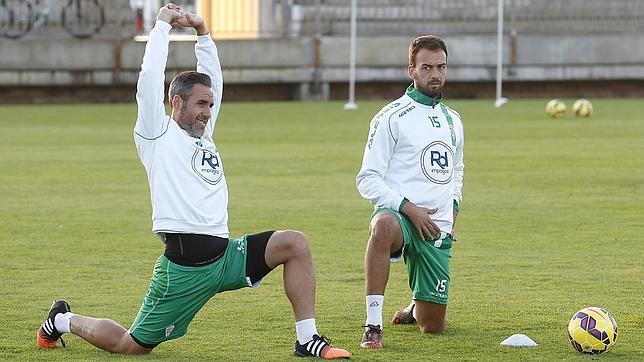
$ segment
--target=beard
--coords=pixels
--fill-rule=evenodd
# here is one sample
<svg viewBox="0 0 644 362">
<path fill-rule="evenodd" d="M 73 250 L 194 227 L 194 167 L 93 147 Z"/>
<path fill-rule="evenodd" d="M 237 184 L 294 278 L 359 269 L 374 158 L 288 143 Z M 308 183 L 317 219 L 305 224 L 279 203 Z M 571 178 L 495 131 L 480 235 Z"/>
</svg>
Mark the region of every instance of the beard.
<svg viewBox="0 0 644 362">
<path fill-rule="evenodd" d="M 181 128 L 185 131 L 192 137 L 196 138 L 200 138 L 203 134 L 204 130 L 197 127 L 198 124 L 195 118 L 190 115 L 186 112 L 187 113 L 182 113 L 177 122 Z"/>
<path fill-rule="evenodd" d="M 187 132 L 190 136 L 196 138 L 200 138 L 203 134 L 205 130 L 205 125 L 202 129 L 199 123 L 194 115 L 190 114 L 185 102 L 181 108 L 181 114 L 176 121 L 183 130 Z"/>
<path fill-rule="evenodd" d="M 441 94 L 444 83 L 440 82 L 441 83 L 433 83 L 427 82 L 423 83 L 417 82 L 415 85 L 416 89 L 417 89 L 424 94 L 433 98 Z"/>
</svg>

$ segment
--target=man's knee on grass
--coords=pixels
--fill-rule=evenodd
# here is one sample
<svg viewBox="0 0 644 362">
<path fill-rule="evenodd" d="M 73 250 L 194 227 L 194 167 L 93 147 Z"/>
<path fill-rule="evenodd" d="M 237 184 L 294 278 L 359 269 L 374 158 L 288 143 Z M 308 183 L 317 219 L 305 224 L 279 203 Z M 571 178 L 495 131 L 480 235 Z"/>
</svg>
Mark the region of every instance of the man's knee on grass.
<svg viewBox="0 0 644 362">
<path fill-rule="evenodd" d="M 427 323 L 425 324 L 420 325 L 419 324 L 421 333 L 428 334 L 439 335 L 443 335 L 444 333 L 445 327 L 444 323 Z"/>
<path fill-rule="evenodd" d="M 442 335 L 444 332 L 446 324 L 446 311 L 447 305 L 416 300 L 415 305 L 416 319 L 421 332 L 436 335 Z"/>
</svg>

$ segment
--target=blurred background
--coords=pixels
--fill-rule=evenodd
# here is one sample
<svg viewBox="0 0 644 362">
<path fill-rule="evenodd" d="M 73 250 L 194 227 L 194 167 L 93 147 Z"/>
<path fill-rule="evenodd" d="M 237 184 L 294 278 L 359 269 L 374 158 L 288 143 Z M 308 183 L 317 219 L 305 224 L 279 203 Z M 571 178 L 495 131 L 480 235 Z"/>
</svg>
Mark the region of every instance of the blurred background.
<svg viewBox="0 0 644 362">
<path fill-rule="evenodd" d="M 502 68 L 503 95 L 510 98 L 527 97 L 644 97 L 644 1 L 640 0 L 449 0 L 356 0 L 355 99 L 397 99 L 409 82 L 406 71 L 408 43 L 417 35 L 432 34 L 445 38 L 449 52 L 449 67 L 446 95 L 451 98 L 494 98 L 496 86 L 498 11 L 499 1 L 503 1 Z M 0 103 L 133 102 L 136 81 L 149 31 L 163 2 L 158 0 L 0 0 Z M 351 0 L 176 0 L 185 10 L 198 13 L 206 20 L 217 43 L 224 72 L 225 100 L 328 100 L 347 99 L 349 91 Z M 195 67 L 194 32 L 177 30 L 173 33 L 167 69 L 168 80 L 178 72 Z"/>
</svg>

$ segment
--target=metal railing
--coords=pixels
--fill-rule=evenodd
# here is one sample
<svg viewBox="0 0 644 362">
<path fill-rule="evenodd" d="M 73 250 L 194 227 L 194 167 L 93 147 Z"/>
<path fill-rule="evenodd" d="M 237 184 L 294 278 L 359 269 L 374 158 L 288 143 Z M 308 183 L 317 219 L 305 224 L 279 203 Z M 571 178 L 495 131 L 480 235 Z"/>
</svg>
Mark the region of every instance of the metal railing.
<svg viewBox="0 0 644 362">
<path fill-rule="evenodd" d="M 26 39 L 43 38 L 54 39 L 69 38 L 86 39 L 96 37 L 111 38 L 132 36 L 135 17 L 129 6 L 129 0 L 0 0 L 0 37 L 11 39 Z"/>
<path fill-rule="evenodd" d="M 431 32 L 439 34 L 475 34 L 496 32 L 496 15 L 497 0 L 358 0 L 357 24 L 358 34 L 364 36 L 405 35 Z M 506 28 L 521 33 L 582 33 L 640 33 L 644 31 L 644 0 L 573 0 L 559 1 L 537 0 L 504 0 Z M 349 34 L 350 1 L 342 0 L 296 0 L 293 6 L 300 7 L 301 17 L 300 34 L 305 35 L 320 34 L 328 36 Z"/>
<path fill-rule="evenodd" d="M 150 6 L 145 16 L 149 24 L 142 24 L 141 9 L 131 9 L 132 0 L 0 0 L 0 38 L 18 39 L 45 38 L 125 38 L 144 31 L 152 26 L 158 10 Z M 265 38 L 311 36 L 348 36 L 350 27 L 350 0 L 176 0 L 192 9 L 209 9 L 214 37 L 224 38 Z M 372 36 L 411 35 L 431 32 L 444 35 L 455 34 L 479 34 L 496 32 L 496 0 L 358 0 L 357 31 L 359 36 Z M 504 0 L 506 29 L 515 33 L 532 34 L 644 33 L 644 0 L 571 0 L 561 1 L 539 0 Z M 160 1 L 154 0 L 154 7 Z"/>
</svg>

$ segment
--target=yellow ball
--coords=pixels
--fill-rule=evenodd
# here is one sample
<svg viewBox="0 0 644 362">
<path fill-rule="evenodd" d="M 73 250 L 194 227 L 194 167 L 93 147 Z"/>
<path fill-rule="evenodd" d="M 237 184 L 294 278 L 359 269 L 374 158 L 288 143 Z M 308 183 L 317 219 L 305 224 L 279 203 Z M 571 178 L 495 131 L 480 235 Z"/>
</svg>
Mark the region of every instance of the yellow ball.
<svg viewBox="0 0 644 362">
<path fill-rule="evenodd" d="M 556 99 L 551 99 L 546 105 L 545 110 L 547 115 L 553 118 L 559 118 L 565 116 L 566 111 L 566 107 L 565 103 L 560 100 Z"/>
<path fill-rule="evenodd" d="M 614 346 L 617 341 L 618 333 L 617 324 L 609 312 L 602 308 L 598 307 L 586 307 L 574 314 L 568 325 L 568 333 L 569 339 L 574 349 L 581 353 L 592 354 L 600 354 L 608 351 Z"/>
<path fill-rule="evenodd" d="M 589 100 L 585 99 L 578 99 L 578 100 L 574 102 L 573 107 L 572 109 L 574 114 L 579 117 L 585 118 L 590 116 L 593 112 L 593 107 Z"/>
</svg>

